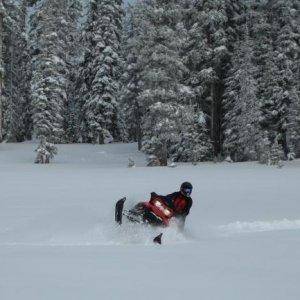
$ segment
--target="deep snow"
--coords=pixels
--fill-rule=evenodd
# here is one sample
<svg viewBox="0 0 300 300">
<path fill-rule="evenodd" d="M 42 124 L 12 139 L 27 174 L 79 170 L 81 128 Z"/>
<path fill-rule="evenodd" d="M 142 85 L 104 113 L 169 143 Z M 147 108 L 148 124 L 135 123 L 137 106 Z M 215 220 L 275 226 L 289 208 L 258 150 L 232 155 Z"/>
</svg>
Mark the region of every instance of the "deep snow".
<svg viewBox="0 0 300 300">
<path fill-rule="evenodd" d="M 300 204 L 299 200 L 300 160 L 288 163 L 281 169 L 263 166 L 256 163 L 221 164 L 205 163 L 194 166 L 182 164 L 175 168 L 146 168 L 144 156 L 136 150 L 136 144 L 94 146 L 90 145 L 59 145 L 59 154 L 52 165 L 33 165 L 35 145 L 30 143 L 18 144 L 0 144 L 0 300 L 40 300 L 146 299 L 171 299 L 238 300 L 242 299 L 269 300 L 298 300 L 300 296 Z M 151 240 L 158 231 L 148 228 L 126 225 L 118 229 L 113 222 L 113 207 L 116 200 L 125 195 L 133 203 L 147 198 L 152 190 L 162 194 L 176 191 L 181 181 L 190 180 L 194 185 L 194 205 L 187 222 L 186 232 L 183 236 L 172 227 L 164 231 L 164 246 L 153 245 Z M 136 161 L 136 168 L 127 168 L 129 155 Z"/>
</svg>

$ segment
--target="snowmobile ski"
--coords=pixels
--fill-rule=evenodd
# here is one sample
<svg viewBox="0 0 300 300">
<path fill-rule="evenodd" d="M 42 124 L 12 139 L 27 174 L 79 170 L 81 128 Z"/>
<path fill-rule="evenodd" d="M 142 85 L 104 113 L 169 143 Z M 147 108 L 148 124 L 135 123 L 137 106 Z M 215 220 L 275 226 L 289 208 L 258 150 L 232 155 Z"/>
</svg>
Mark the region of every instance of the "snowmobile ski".
<svg viewBox="0 0 300 300">
<path fill-rule="evenodd" d="M 115 208 L 115 218 L 116 224 L 117 222 L 120 226 L 122 224 L 122 220 L 123 212 L 124 202 L 126 201 L 126 197 L 123 198 L 117 201 Z"/>
<path fill-rule="evenodd" d="M 163 233 L 160 234 L 153 239 L 153 241 L 156 245 L 157 244 L 161 245 L 162 243 L 162 237 Z"/>
</svg>

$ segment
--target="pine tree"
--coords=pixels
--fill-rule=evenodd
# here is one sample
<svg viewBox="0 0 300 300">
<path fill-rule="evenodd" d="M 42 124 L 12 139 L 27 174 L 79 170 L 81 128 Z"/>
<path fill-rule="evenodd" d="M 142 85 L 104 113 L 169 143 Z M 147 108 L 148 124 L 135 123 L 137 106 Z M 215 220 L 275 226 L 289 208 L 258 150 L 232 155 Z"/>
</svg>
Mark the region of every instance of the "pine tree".
<svg viewBox="0 0 300 300">
<path fill-rule="evenodd" d="M 4 25 L 5 9 L 3 5 L 3 0 L 0 0 L 0 142 L 2 142 L 2 138 L 3 130 L 2 128 L 3 124 L 3 87 L 4 75 L 3 56 L 3 41 Z"/>
<path fill-rule="evenodd" d="M 140 104 L 142 115 L 143 145 L 142 149 L 150 154 L 156 152 L 163 153 L 163 157 L 160 158 L 165 164 L 166 158 L 170 156 L 173 143 L 177 142 L 179 137 L 177 114 L 175 113 L 181 110 L 182 105 L 189 103 L 190 92 L 183 84 L 186 69 L 180 52 L 182 47 L 182 12 L 178 1 L 164 1 L 155 0 L 140 4 L 137 8 L 138 10 L 138 24 L 139 30 L 135 38 L 135 42 L 138 48 L 137 59 L 137 65 L 141 71 L 139 75 L 139 94 L 136 101 Z M 165 130 L 161 131 L 160 123 L 165 125 Z M 158 122 L 157 127 L 153 123 L 153 119 Z M 167 112 L 175 112 L 167 116 Z M 160 121 L 157 117 L 157 114 L 161 117 Z M 168 135 L 166 129 L 170 131 Z"/>
<path fill-rule="evenodd" d="M 79 23 L 83 15 L 83 6 L 80 0 L 68 0 L 67 14 L 68 20 L 68 29 L 67 42 L 68 48 L 67 63 L 68 67 L 67 94 L 67 105 L 65 115 L 65 129 L 67 137 L 68 142 L 74 142 L 78 141 L 79 127 L 78 114 L 76 110 L 77 88 L 77 80 L 78 70 L 80 62 L 80 58 L 83 53 L 83 47 L 80 36 L 82 32 L 82 29 Z"/>
<path fill-rule="evenodd" d="M 286 138 L 286 130 L 288 122 L 288 117 L 290 102 L 291 104 L 289 94 L 284 89 L 286 80 L 288 80 L 284 71 L 283 73 L 278 66 L 278 63 L 276 53 L 269 53 L 269 59 L 267 63 L 267 68 L 264 74 L 263 78 L 264 88 L 261 97 L 260 101 L 261 109 L 262 115 L 261 113 L 260 123 L 263 130 L 267 130 L 268 134 L 268 139 L 270 140 L 271 148 L 275 141 L 275 140 L 279 142 L 283 148 L 285 152 L 286 157 L 289 151 L 287 147 Z"/>
<path fill-rule="evenodd" d="M 296 63 L 300 56 L 300 23 L 299 25 L 300 13 L 299 11 L 300 7 L 299 1 L 286 1 L 278 0 L 271 3 L 271 17 L 273 22 L 274 36 L 274 46 L 276 58 L 275 62 L 277 65 L 284 79 L 283 91 L 288 99 L 289 97 L 288 104 L 289 104 L 287 122 L 282 133 L 282 137 L 283 147 L 285 151 L 285 155 L 288 156 L 288 152 L 294 153 L 297 143 L 300 139 L 299 116 L 300 118 L 299 105 L 300 99 L 297 93 L 297 85 L 300 77 L 294 76 L 299 74 L 299 65 Z"/>
<path fill-rule="evenodd" d="M 131 141 L 138 141 L 138 148 L 141 149 L 142 133 L 142 106 L 138 98 L 140 91 L 140 82 L 142 67 L 138 62 L 139 50 L 139 46 L 136 37 L 138 36 L 140 28 L 138 18 L 139 16 L 138 3 L 134 7 L 130 6 L 127 9 L 127 17 L 125 21 L 123 44 L 123 55 L 125 59 L 125 64 L 124 73 L 122 77 L 122 88 L 120 96 L 121 98 L 121 107 L 123 111 L 126 129 L 128 133 L 128 139 Z"/>
<path fill-rule="evenodd" d="M 270 149 L 270 151 L 268 165 L 275 165 L 280 166 L 280 162 L 283 156 L 283 152 L 282 148 L 279 144 L 277 138 L 276 138 L 273 143 Z"/>
<path fill-rule="evenodd" d="M 224 105 L 226 112 L 224 116 L 225 131 L 224 136 L 224 148 L 226 155 L 230 155 L 234 161 L 253 160 L 258 159 L 259 154 L 260 130 L 258 122 L 260 115 L 260 109 L 257 97 L 257 69 L 254 64 L 254 60 L 253 43 L 249 36 L 247 27 L 244 27 L 245 35 L 244 40 L 240 41 L 236 50 L 233 54 L 232 67 L 226 81 L 226 87 L 224 95 Z"/>
<path fill-rule="evenodd" d="M 156 102 L 148 107 L 147 115 L 151 117 L 144 118 L 143 127 L 144 134 L 143 139 L 143 149 L 146 153 L 155 155 L 158 159 L 161 165 L 166 166 L 169 157 L 174 153 L 171 152 L 177 152 L 177 147 L 173 150 L 174 146 L 180 142 L 180 134 L 182 126 L 182 115 L 184 111 L 184 106 L 177 104 L 173 102 L 166 103 L 160 102 Z"/>
<path fill-rule="evenodd" d="M 119 93 L 120 83 L 121 64 L 120 49 L 122 22 L 123 13 L 121 0 L 115 0 L 113 1 L 105 0 L 99 1 L 92 1 L 91 4 L 85 31 L 85 43 L 87 47 L 80 75 L 86 78 L 80 83 L 81 97 L 81 105 L 83 113 L 81 120 L 81 127 L 83 140 L 94 143 L 103 143 L 107 140 L 118 139 L 118 108 L 117 97 Z"/>
<path fill-rule="evenodd" d="M 64 14 L 67 10 L 67 2 L 55 0 L 37 1 L 34 7 L 34 11 L 30 18 L 30 30 L 29 34 L 31 45 L 31 60 L 32 70 L 31 93 L 33 112 L 33 118 L 34 134 L 37 138 L 44 136 L 50 142 L 64 142 L 64 115 L 66 104 L 66 82 L 68 69 L 66 65 L 67 42 L 66 39 L 68 31 L 68 23 Z"/>
<path fill-rule="evenodd" d="M 188 10 L 186 10 L 184 15 L 185 21 L 185 25 L 187 32 L 187 40 L 183 48 L 185 64 L 189 71 L 186 79 L 186 83 L 192 90 L 194 95 L 193 102 L 201 109 L 209 115 L 210 113 L 210 103 L 208 95 L 209 93 L 209 84 L 216 78 L 212 68 L 206 68 L 211 57 L 209 52 L 207 50 L 205 36 L 202 29 L 203 26 L 200 12 L 202 8 L 197 0 Z"/>
<path fill-rule="evenodd" d="M 19 3 L 12 1 L 6 1 L 5 3 L 6 11 L 10 18 L 10 23 L 7 27 L 7 33 L 5 36 L 6 51 L 5 52 L 5 66 L 6 72 L 4 92 L 6 96 L 6 114 L 4 122 L 7 140 L 13 142 L 20 142 L 30 138 L 31 130 L 31 115 L 30 110 L 29 83 L 30 79 L 29 56 L 27 48 L 26 29 L 27 1 L 24 0 Z"/>
<path fill-rule="evenodd" d="M 188 67 L 191 71 L 191 75 L 189 81 L 190 85 L 196 93 L 196 98 L 200 108 L 210 117 L 209 123 L 210 127 L 210 135 L 214 145 L 214 156 L 218 156 L 221 152 L 222 134 L 222 130 L 221 126 L 222 120 L 222 96 L 224 89 L 224 84 L 225 72 L 229 57 L 229 42 L 228 35 L 226 31 L 228 25 L 227 4 L 226 0 L 216 0 L 200 1 L 193 1 L 192 18 L 193 24 L 189 30 L 188 49 Z"/>
<path fill-rule="evenodd" d="M 212 160 L 213 156 L 213 150 L 212 143 L 209 137 L 206 121 L 205 115 L 202 111 L 198 111 L 193 107 L 185 107 L 183 114 L 181 117 L 181 133 L 179 139 L 179 143 L 174 146 L 174 151 L 173 160 L 175 161 L 192 162 L 196 163 L 201 161 L 205 161 Z"/>
<path fill-rule="evenodd" d="M 243 0 L 225 0 L 225 8 L 227 19 L 226 27 L 226 31 L 228 43 L 227 48 L 231 55 L 234 55 L 233 52 L 236 46 L 236 43 L 240 41 L 245 34 L 244 29 L 248 20 L 248 16 L 250 8 L 248 2 Z M 249 21 L 247 26 L 250 26 Z M 249 2 L 254 1 L 252 0 Z"/>
<path fill-rule="evenodd" d="M 47 142 L 47 140 L 44 136 L 40 136 L 40 142 L 36 150 L 35 151 L 37 152 L 37 156 L 35 160 L 35 163 L 42 164 L 46 164 L 50 163 L 50 160 L 54 158 L 55 157 L 53 156 L 57 154 L 57 150 L 56 146 L 52 143 Z"/>
<path fill-rule="evenodd" d="M 268 9 L 265 3 L 265 1 L 261 0 L 253 0 L 250 5 L 247 19 L 249 27 L 250 37 L 255 41 L 253 47 L 254 45 L 254 61 L 257 66 L 259 71 L 259 75 L 258 79 L 259 81 L 259 94 L 260 92 L 260 83 L 261 75 L 265 72 L 266 65 L 270 51 L 272 51 L 272 46 L 271 25 L 269 22 L 267 13 Z"/>
<path fill-rule="evenodd" d="M 272 29 L 271 33 L 273 49 L 268 51 L 268 58 L 262 82 L 263 91 L 261 95 L 262 117 L 261 121 L 262 129 L 267 129 L 271 145 L 277 140 L 284 152 L 284 157 L 292 156 L 289 153 L 294 151 L 298 139 L 297 128 L 297 110 L 299 99 L 297 92 L 297 80 L 295 76 L 297 72 L 295 68 L 295 62 L 296 58 L 299 54 L 299 28 L 296 21 L 297 17 L 294 13 L 295 9 L 295 1 L 282 1 L 278 0 L 267 3 L 268 9 L 268 19 Z"/>
</svg>

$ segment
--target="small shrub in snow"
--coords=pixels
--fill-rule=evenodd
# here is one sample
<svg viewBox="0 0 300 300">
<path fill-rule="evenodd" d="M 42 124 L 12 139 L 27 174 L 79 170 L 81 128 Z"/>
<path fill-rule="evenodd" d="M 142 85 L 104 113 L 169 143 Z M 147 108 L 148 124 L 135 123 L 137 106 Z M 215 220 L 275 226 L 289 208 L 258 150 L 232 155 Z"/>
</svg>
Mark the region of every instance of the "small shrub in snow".
<svg viewBox="0 0 300 300">
<path fill-rule="evenodd" d="M 153 167 L 154 166 L 161 166 L 160 160 L 158 159 L 156 155 L 149 155 L 148 160 L 147 166 Z"/>
<path fill-rule="evenodd" d="M 296 156 L 294 152 L 290 152 L 289 154 L 288 152 L 287 158 L 289 161 L 294 160 Z"/>
<path fill-rule="evenodd" d="M 41 137 L 39 146 L 38 147 L 36 150 L 37 154 L 35 161 L 35 163 L 43 164 L 47 164 L 51 162 L 50 161 L 57 153 L 57 148 L 54 144 L 47 142 L 45 136 Z"/>
<path fill-rule="evenodd" d="M 128 159 L 128 167 L 130 168 L 135 167 L 135 163 L 133 159 L 130 157 Z"/>
<path fill-rule="evenodd" d="M 225 161 L 229 163 L 233 163 L 233 161 L 229 155 L 225 158 Z"/>
<path fill-rule="evenodd" d="M 281 165 L 281 159 L 283 156 L 283 152 L 278 143 L 277 139 L 276 138 L 272 146 L 271 147 L 270 151 L 270 155 L 268 164 L 270 165 L 274 165 L 278 166 Z"/>
<path fill-rule="evenodd" d="M 168 163 L 168 167 L 173 168 L 177 167 L 177 165 L 174 161 L 173 159 L 169 165 Z"/>
</svg>

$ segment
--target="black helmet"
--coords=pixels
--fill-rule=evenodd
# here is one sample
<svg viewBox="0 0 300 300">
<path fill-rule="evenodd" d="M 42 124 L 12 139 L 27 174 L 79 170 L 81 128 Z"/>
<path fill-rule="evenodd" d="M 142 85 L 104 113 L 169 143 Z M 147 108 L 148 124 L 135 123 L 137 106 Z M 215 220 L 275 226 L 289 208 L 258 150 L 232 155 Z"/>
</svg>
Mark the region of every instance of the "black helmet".
<svg viewBox="0 0 300 300">
<path fill-rule="evenodd" d="M 180 190 L 182 194 L 186 196 L 190 196 L 192 192 L 193 187 L 191 183 L 189 182 L 185 182 L 181 184 Z"/>
</svg>

